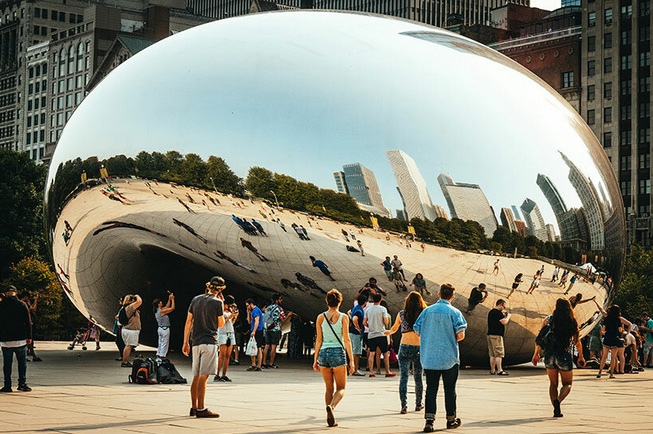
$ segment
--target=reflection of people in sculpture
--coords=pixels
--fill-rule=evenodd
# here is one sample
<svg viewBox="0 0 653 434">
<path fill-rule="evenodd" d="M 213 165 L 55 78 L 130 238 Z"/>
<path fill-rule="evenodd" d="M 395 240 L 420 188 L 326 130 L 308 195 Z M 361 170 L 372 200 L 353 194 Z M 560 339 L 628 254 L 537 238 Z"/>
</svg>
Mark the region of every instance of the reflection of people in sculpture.
<svg viewBox="0 0 653 434">
<path fill-rule="evenodd" d="M 512 288 L 507 298 L 511 298 L 510 297 L 515 291 L 518 288 L 519 284 L 523 282 L 522 277 L 523 277 L 523 273 L 519 273 L 515 278 L 515 279 L 512 285 Z"/>
<path fill-rule="evenodd" d="M 425 246 L 424 242 L 421 242 L 420 244 L 421 252 L 424 253 L 425 251 Z"/>
<path fill-rule="evenodd" d="M 579 276 L 578 274 L 574 274 L 570 280 L 570 282 L 569 286 L 564 293 L 564 295 L 567 295 L 573 287 L 575 283 L 579 278 Z"/>
<path fill-rule="evenodd" d="M 493 267 L 492 275 L 496 275 L 498 276 L 501 266 L 500 259 L 497 259 L 494 264 L 494 269 Z"/>
<path fill-rule="evenodd" d="M 259 253 L 257 249 L 253 245 L 251 242 L 243 238 L 240 238 L 241 244 L 242 247 L 246 248 L 256 255 L 261 261 L 268 261 L 268 259 L 263 255 Z"/>
<path fill-rule="evenodd" d="M 485 290 L 487 286 L 483 283 L 480 283 L 478 286 L 473 288 L 468 299 L 468 307 L 465 314 L 468 314 L 475 309 L 478 304 L 483 303 L 488 296 L 488 292 Z"/>
<path fill-rule="evenodd" d="M 209 241 L 203 237 L 196 232 L 192 227 L 182 222 L 175 218 L 173 218 L 173 221 L 176 225 L 181 227 L 206 244 Z"/>
<path fill-rule="evenodd" d="M 278 218 L 277 218 L 276 222 L 277 222 L 284 232 L 288 232 L 287 231 L 283 222 Z"/>
<path fill-rule="evenodd" d="M 347 232 L 343 229 L 341 229 L 341 231 L 347 243 L 348 241 L 349 243 L 349 238 Z"/>
<path fill-rule="evenodd" d="M 593 297 L 588 299 L 582 299 L 582 295 L 581 293 L 577 293 L 576 295 L 569 298 L 570 303 L 573 309 L 574 308 L 580 304 L 586 303 L 595 300 L 596 296 Z"/>
<path fill-rule="evenodd" d="M 378 292 L 384 296 L 388 295 L 385 292 L 382 288 L 377 285 L 377 280 L 373 277 L 371 277 L 365 284 L 362 289 L 358 292 L 361 293 L 365 291 L 368 291 L 373 294 Z"/>
<path fill-rule="evenodd" d="M 302 275 L 301 273 L 297 272 L 295 275 L 298 281 L 303 284 L 307 287 L 311 289 L 315 289 L 320 291 L 321 292 L 326 295 L 327 293 L 326 291 L 317 285 L 316 281 L 311 278 L 307 276 Z"/>
<path fill-rule="evenodd" d="M 318 260 L 313 256 L 309 256 L 310 261 L 311 260 L 313 267 L 317 267 L 323 274 L 327 276 L 330 280 L 335 281 L 335 280 L 331 275 L 331 273 L 327 265 L 323 261 L 319 260 Z"/>
<path fill-rule="evenodd" d="M 362 242 L 360 241 L 362 240 L 357 240 L 357 244 L 361 254 L 361 256 L 365 256 Z"/>
<path fill-rule="evenodd" d="M 251 219 L 251 223 L 261 235 L 266 236 L 268 236 L 267 235 L 261 224 L 258 222 L 253 218 Z"/>
<path fill-rule="evenodd" d="M 536 288 L 540 287 L 539 286 L 542 274 L 541 270 L 538 270 L 534 276 L 532 283 L 527 292 L 527 294 L 532 294 Z"/>
<path fill-rule="evenodd" d="M 426 282 L 422 274 L 423 273 L 417 273 L 415 277 L 414 277 L 410 286 L 415 286 L 415 290 L 419 292 L 421 294 L 419 295 L 424 295 L 424 291 L 427 295 L 431 295 L 430 290 L 429 292 L 426 288 Z"/>
<path fill-rule="evenodd" d="M 303 292 L 306 292 L 304 288 L 300 285 L 296 283 L 284 278 L 285 279 L 281 279 L 281 283 L 284 288 L 288 289 L 289 287 L 292 288 L 299 290 Z"/>
<path fill-rule="evenodd" d="M 195 214 L 195 211 L 190 208 L 189 207 L 189 206 L 180 199 L 178 197 L 178 202 L 189 212 Z"/>
<path fill-rule="evenodd" d="M 407 292 L 407 288 L 404 281 L 403 276 L 397 269 L 393 269 L 392 276 L 392 280 L 396 288 L 396 292 Z"/>
</svg>

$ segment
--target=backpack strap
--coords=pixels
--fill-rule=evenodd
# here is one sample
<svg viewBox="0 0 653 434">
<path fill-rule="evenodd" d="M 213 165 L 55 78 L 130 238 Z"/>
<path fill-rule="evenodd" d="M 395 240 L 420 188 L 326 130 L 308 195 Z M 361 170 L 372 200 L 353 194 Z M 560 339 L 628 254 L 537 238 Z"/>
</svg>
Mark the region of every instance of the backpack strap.
<svg viewBox="0 0 653 434">
<path fill-rule="evenodd" d="M 329 326 L 329 327 L 343 349 L 345 349 L 345 347 L 333 328 L 326 314 L 326 312 L 323 313 L 325 320 Z"/>
</svg>

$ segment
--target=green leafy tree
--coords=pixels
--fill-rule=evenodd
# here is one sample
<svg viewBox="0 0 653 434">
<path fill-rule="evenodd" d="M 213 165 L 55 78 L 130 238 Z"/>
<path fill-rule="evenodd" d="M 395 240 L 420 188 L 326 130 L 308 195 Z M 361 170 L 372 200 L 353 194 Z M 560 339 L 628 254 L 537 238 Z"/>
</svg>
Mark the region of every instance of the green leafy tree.
<svg viewBox="0 0 653 434">
<path fill-rule="evenodd" d="M 640 246 L 636 245 L 631 248 L 631 252 L 626 261 L 625 271 L 619 288 L 615 294 L 614 303 L 619 305 L 624 315 L 631 319 L 638 318 L 642 312 L 653 313 L 653 252 L 650 250 L 645 250 Z"/>
<path fill-rule="evenodd" d="M 206 164 L 206 172 L 204 184 L 212 188 L 211 178 L 212 178 L 217 189 L 225 193 L 233 194 L 239 196 L 243 196 L 245 191 L 243 180 L 234 173 L 223 159 L 219 157 L 210 156 Z"/>
</svg>

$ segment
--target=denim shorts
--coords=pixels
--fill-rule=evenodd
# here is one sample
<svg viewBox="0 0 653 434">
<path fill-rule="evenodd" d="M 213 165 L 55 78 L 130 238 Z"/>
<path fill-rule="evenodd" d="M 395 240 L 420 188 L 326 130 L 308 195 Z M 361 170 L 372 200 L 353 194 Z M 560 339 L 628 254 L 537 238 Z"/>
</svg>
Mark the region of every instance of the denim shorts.
<svg viewBox="0 0 653 434">
<path fill-rule="evenodd" d="M 362 336 L 358 334 L 355 334 L 351 333 L 349 334 L 352 348 L 352 351 L 353 355 L 361 355 L 362 353 Z"/>
<path fill-rule="evenodd" d="M 571 353 L 569 352 L 563 354 L 549 354 L 545 353 L 544 359 L 546 369 L 554 369 L 565 372 L 572 371 L 573 369 L 573 358 Z"/>
<path fill-rule="evenodd" d="M 325 368 L 335 368 L 346 365 L 346 357 L 344 349 L 341 346 L 336 348 L 321 348 L 318 357 L 318 366 Z"/>
</svg>

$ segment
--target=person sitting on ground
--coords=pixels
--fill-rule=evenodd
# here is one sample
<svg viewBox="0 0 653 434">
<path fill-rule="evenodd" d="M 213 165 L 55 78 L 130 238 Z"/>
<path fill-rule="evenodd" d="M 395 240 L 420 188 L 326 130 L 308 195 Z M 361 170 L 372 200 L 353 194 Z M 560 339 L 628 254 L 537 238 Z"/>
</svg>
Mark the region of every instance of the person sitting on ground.
<svg viewBox="0 0 653 434">
<path fill-rule="evenodd" d="M 483 303 L 488 296 L 488 292 L 485 290 L 487 286 L 483 283 L 481 283 L 476 287 L 472 288 L 470 295 L 468 299 L 468 305 L 467 309 L 465 313 L 468 314 L 475 309 L 478 304 Z"/>
</svg>

